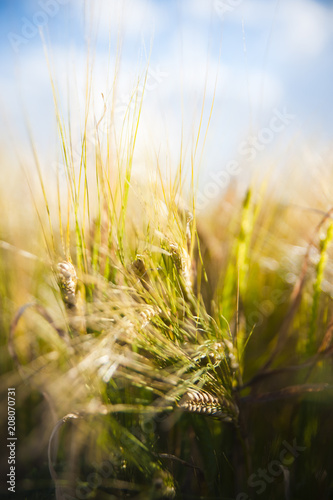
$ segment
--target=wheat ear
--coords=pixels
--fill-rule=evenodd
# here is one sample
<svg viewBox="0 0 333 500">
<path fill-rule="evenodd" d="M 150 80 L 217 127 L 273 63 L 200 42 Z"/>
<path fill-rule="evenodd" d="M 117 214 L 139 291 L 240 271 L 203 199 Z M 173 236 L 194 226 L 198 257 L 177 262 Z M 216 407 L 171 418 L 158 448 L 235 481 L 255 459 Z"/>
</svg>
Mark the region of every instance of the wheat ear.
<svg viewBox="0 0 333 500">
<path fill-rule="evenodd" d="M 203 414 L 217 417 L 225 422 L 231 422 L 238 416 L 238 409 L 234 403 L 223 397 L 218 397 L 202 390 L 193 390 L 191 389 L 184 395 L 178 404 L 178 406 L 184 410 L 189 412 Z"/>
</svg>

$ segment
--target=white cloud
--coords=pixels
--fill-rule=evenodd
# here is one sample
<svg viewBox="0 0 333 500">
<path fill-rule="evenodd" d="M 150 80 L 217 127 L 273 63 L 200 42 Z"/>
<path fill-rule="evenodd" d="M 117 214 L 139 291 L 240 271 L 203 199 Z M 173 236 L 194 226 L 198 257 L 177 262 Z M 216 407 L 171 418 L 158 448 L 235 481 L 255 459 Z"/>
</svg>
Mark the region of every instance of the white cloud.
<svg viewBox="0 0 333 500">
<path fill-rule="evenodd" d="M 281 13 L 285 37 L 283 37 L 285 51 L 293 57 L 297 57 L 301 56 L 306 57 L 314 57 L 320 54 L 326 48 L 329 41 L 333 39 L 333 10 L 310 0 L 294 0 L 283 6 Z"/>
<path fill-rule="evenodd" d="M 196 19 L 204 19 L 208 21 L 211 17 L 223 27 L 229 24 L 244 22 L 245 30 L 252 29 L 268 34 L 272 25 L 274 38 L 279 45 L 285 57 L 290 60 L 297 57 L 314 57 L 322 52 L 333 37 L 333 7 L 321 4 L 313 0 L 289 0 L 285 2 L 280 2 L 264 0 L 240 0 L 236 2 L 225 0 L 184 0 L 184 12 Z M 224 12 L 222 17 L 217 5 L 229 6 Z"/>
<path fill-rule="evenodd" d="M 85 10 L 88 16 L 96 15 L 98 19 L 99 34 L 108 38 L 110 33 L 117 35 L 118 31 L 123 32 L 126 37 L 151 37 L 156 32 L 160 33 L 168 27 L 168 9 L 164 7 L 160 3 L 149 0 L 88 0 L 86 4 Z M 78 11 L 82 12 L 83 0 L 75 0 L 75 6 Z"/>
<path fill-rule="evenodd" d="M 272 34 L 276 44 L 278 45 L 286 60 L 293 60 L 300 57 L 314 57 L 321 53 L 326 47 L 329 41 L 333 39 L 333 8 L 320 4 L 313 0 L 288 0 L 288 2 L 270 2 L 266 0 L 244 0 L 240 5 L 231 12 L 224 16 L 224 22 L 236 20 L 239 22 L 244 21 L 245 29 L 253 29 L 259 32 L 264 32 L 268 33 L 272 25 L 273 29 Z"/>
<path fill-rule="evenodd" d="M 206 1 L 198 0 L 183 0 L 182 4 L 183 6 L 183 12 L 191 17 L 195 17 L 195 18 L 208 20 L 212 16 L 216 16 L 216 12 L 214 6 L 215 0 L 204 0 Z"/>
</svg>

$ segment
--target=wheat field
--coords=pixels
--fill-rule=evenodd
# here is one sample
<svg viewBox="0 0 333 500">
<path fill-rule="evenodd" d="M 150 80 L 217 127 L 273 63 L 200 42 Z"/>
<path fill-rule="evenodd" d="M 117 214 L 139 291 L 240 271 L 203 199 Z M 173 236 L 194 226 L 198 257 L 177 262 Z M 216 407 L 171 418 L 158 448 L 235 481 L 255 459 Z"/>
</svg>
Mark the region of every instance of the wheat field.
<svg viewBox="0 0 333 500">
<path fill-rule="evenodd" d="M 199 117 L 189 162 L 181 150 L 177 164 L 166 174 L 153 154 L 146 158 L 147 174 L 140 178 L 133 176 L 136 143 L 149 64 L 135 87 L 122 124 L 115 134 L 113 107 L 105 115 L 107 133 L 101 132 L 100 121 L 88 131 L 89 99 L 81 127 L 78 162 L 74 152 L 71 124 L 61 105 L 57 83 L 44 41 L 53 97 L 61 166 L 50 175 L 49 166 L 42 163 L 34 138 L 30 137 L 32 165 L 16 151 L 21 170 L 10 175 L 12 151 L 2 150 L 1 186 L 0 257 L 1 425 L 5 443 L 8 437 L 9 387 L 15 397 L 15 493 L 8 492 L 9 450 L 1 454 L 1 498 L 36 499 L 226 499 L 244 500 L 254 498 L 296 500 L 333 498 L 331 429 L 333 330 L 332 302 L 333 292 L 332 241 L 333 235 L 330 158 L 314 184 L 310 178 L 298 182 L 300 167 L 291 161 L 283 182 L 270 174 L 252 173 L 248 179 L 232 178 L 226 189 L 200 210 L 197 169 L 215 102 L 203 102 L 209 120 Z M 274 165 L 274 157 L 265 160 Z M 86 96 L 93 81 L 89 81 Z"/>
</svg>

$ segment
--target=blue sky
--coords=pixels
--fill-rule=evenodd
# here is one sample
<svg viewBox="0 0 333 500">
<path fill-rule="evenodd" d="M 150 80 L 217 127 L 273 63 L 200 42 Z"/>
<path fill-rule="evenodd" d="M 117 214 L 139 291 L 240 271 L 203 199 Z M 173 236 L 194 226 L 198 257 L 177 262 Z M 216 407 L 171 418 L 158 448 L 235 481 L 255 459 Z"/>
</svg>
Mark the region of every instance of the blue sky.
<svg viewBox="0 0 333 500">
<path fill-rule="evenodd" d="M 236 154 L 240 144 L 249 134 L 254 136 L 271 121 L 273 111 L 286 109 L 296 117 L 285 131 L 267 145 L 267 152 L 275 148 L 286 152 L 291 144 L 304 149 L 314 142 L 314 157 L 333 140 L 333 103 L 331 85 L 333 78 L 333 7 L 330 1 L 298 0 L 97 0 L 24 0 L 18 1 L 0 0 L 0 19 L 1 31 L 0 46 L 2 69 L 0 80 L 1 108 L 6 119 L 2 124 L 5 132 L 9 123 L 16 136 L 26 134 L 22 112 L 22 102 L 31 123 L 37 147 L 46 154 L 55 155 L 55 127 L 51 90 L 41 40 L 35 24 L 42 23 L 45 36 L 50 43 L 53 67 L 65 102 L 66 87 L 73 82 L 71 104 L 79 117 L 84 101 L 84 75 L 87 26 L 93 25 L 92 39 L 96 41 L 94 79 L 94 104 L 97 117 L 103 107 L 101 95 L 107 92 L 107 76 L 112 77 L 119 26 L 124 30 L 119 92 L 117 98 L 120 111 L 130 93 L 136 78 L 145 69 L 146 55 L 153 37 L 149 87 L 144 99 L 144 109 L 136 159 L 139 166 L 147 161 L 145 150 L 150 147 L 170 163 L 176 163 L 183 128 L 185 143 L 191 148 L 194 124 L 198 123 L 205 85 L 207 103 L 204 118 L 207 122 L 217 76 L 216 99 L 204 157 L 205 171 L 218 171 Z M 110 39 L 111 67 L 108 75 L 107 64 Z"/>
</svg>

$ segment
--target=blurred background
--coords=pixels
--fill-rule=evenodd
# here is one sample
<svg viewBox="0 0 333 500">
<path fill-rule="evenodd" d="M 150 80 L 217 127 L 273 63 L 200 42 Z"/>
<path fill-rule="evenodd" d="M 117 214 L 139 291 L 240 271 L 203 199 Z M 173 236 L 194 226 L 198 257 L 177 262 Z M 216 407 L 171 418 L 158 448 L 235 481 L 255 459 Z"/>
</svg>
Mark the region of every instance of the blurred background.
<svg viewBox="0 0 333 500">
<path fill-rule="evenodd" d="M 331 87 L 333 72 L 333 7 L 331 1 L 317 0 L 102 0 L 95 1 L 73 0 L 1 0 L 1 32 L 0 47 L 2 68 L 0 82 L 1 137 L 2 149 L 8 157 L 19 146 L 20 155 L 27 159 L 31 153 L 27 141 L 28 128 L 47 172 L 52 172 L 61 160 L 56 132 L 56 120 L 49 74 L 43 44 L 47 47 L 51 70 L 56 82 L 64 118 L 70 109 L 75 144 L 75 129 L 79 130 L 85 107 L 87 82 L 92 80 L 90 100 L 96 125 L 112 107 L 115 122 L 122 123 L 139 76 L 142 89 L 148 61 L 149 65 L 134 164 L 136 175 L 141 176 L 148 163 L 158 163 L 164 168 L 176 170 L 182 153 L 185 167 L 190 168 L 201 122 L 201 135 L 195 168 L 200 170 L 200 188 L 203 207 L 221 191 L 210 186 L 215 173 L 221 181 L 216 183 L 222 191 L 234 176 L 239 183 L 256 164 L 260 172 L 270 169 L 274 154 L 274 173 L 285 174 L 291 163 L 298 172 L 300 182 L 309 181 L 310 185 L 322 164 L 327 162 L 333 130 Z M 110 101 L 115 74 L 117 74 L 117 90 Z M 290 172 L 279 181 L 289 185 Z M 16 161 L 14 155 L 10 163 L 12 169 Z M 242 167 L 230 166 L 232 160 Z M 92 71 L 87 73 L 87 59 Z"/>
</svg>

